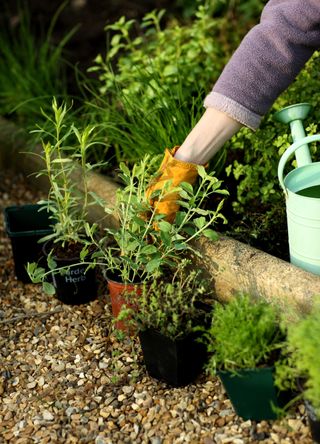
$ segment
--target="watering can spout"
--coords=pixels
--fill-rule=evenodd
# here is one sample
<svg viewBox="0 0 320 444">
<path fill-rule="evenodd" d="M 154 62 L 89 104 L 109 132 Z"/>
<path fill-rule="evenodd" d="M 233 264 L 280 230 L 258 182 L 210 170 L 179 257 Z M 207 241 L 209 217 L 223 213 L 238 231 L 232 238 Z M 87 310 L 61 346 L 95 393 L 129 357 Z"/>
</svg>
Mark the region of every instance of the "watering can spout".
<svg viewBox="0 0 320 444">
<path fill-rule="evenodd" d="M 302 121 L 306 118 L 311 108 L 311 105 L 307 103 L 301 103 L 299 104 L 291 105 L 277 112 L 274 117 L 280 122 L 290 124 L 291 134 L 294 142 L 298 142 L 306 137 L 306 136 Z M 295 153 L 298 166 L 299 167 L 309 164 L 312 162 L 308 144 L 303 144 Z"/>
</svg>

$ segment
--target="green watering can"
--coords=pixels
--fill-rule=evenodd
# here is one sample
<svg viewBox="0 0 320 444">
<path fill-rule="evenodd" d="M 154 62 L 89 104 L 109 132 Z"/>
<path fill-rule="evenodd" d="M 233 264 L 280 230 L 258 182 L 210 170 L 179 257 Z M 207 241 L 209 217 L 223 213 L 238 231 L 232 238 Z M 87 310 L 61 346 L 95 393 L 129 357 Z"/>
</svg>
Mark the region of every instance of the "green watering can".
<svg viewBox="0 0 320 444">
<path fill-rule="evenodd" d="M 285 192 L 286 200 L 287 217 L 290 259 L 291 263 L 308 271 L 320 275 L 320 162 L 312 162 L 309 150 L 308 144 L 316 141 L 320 141 L 320 134 L 306 137 L 302 122 L 307 116 L 311 108 L 310 104 L 304 103 L 288 106 L 275 114 L 275 118 L 282 123 L 289 123 L 293 140 L 294 143 L 285 151 L 280 160 L 278 167 L 278 176 L 281 186 Z M 284 178 L 284 169 L 288 159 L 295 154 L 298 167 L 290 172 Z"/>
</svg>

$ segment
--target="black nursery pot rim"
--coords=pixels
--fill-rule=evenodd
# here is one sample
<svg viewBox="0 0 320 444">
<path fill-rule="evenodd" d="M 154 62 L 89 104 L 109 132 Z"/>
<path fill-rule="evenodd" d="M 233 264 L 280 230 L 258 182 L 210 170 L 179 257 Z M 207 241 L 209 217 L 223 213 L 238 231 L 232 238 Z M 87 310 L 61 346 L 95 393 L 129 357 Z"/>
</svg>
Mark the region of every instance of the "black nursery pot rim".
<svg viewBox="0 0 320 444">
<path fill-rule="evenodd" d="M 13 222 L 10 217 L 12 214 L 26 210 L 34 210 L 38 209 L 36 213 L 40 213 L 39 209 L 43 207 L 38 204 L 25 204 L 23 205 L 14 205 L 4 208 L 4 214 L 6 233 L 10 238 L 19 237 L 43 236 L 47 235 L 52 232 L 52 228 L 48 225 L 48 226 L 30 229 L 25 229 L 21 230 L 12 228 Z"/>
<path fill-rule="evenodd" d="M 60 257 L 56 255 L 53 252 L 53 256 L 52 256 L 54 260 L 59 261 L 69 262 L 71 263 L 77 261 L 79 262 L 80 258 L 80 253 L 79 255 L 71 256 L 72 257 L 68 256 Z M 55 251 L 54 250 L 54 242 L 51 240 L 47 240 L 49 241 L 45 242 L 42 248 L 42 250 L 46 257 L 49 255 L 50 251 L 48 247 L 51 247 L 51 250 Z"/>
</svg>

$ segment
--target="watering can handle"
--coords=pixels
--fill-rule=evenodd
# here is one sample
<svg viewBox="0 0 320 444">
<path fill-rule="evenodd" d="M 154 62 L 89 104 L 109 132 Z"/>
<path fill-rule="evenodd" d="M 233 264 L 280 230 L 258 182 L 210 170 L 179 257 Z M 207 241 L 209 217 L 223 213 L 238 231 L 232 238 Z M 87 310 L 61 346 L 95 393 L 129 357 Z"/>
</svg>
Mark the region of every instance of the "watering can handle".
<svg viewBox="0 0 320 444">
<path fill-rule="evenodd" d="M 285 193 L 286 191 L 286 187 L 285 189 L 283 174 L 284 176 L 284 168 L 288 160 L 295 152 L 298 149 L 303 145 L 311 143 L 316 141 L 320 141 L 320 134 L 316 134 L 318 135 L 309 136 L 305 137 L 294 143 L 285 151 L 281 158 L 279 162 L 278 169 L 278 176 L 280 184 L 284 191 Z"/>
</svg>

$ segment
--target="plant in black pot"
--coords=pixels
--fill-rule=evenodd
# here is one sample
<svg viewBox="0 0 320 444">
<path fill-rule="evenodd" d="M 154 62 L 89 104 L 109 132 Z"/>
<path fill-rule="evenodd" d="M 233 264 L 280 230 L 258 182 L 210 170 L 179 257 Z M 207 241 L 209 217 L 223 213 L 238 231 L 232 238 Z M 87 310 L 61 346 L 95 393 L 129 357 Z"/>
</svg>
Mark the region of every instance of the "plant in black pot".
<svg viewBox="0 0 320 444">
<path fill-rule="evenodd" d="M 286 322 L 287 332 L 286 350 L 287 358 L 283 365 L 279 369 L 277 382 L 280 387 L 288 387 L 297 384 L 300 395 L 304 400 L 312 437 L 314 442 L 320 443 L 320 339 L 320 300 L 318 296 L 314 302 L 310 312 L 306 315 L 302 316 L 294 322 Z"/>
<path fill-rule="evenodd" d="M 146 156 L 130 169 L 121 162 L 119 177 L 125 185 L 117 191 L 115 205 L 111 208 L 105 207 L 105 211 L 113 214 L 118 221 L 118 228 L 105 228 L 105 236 L 97 240 L 95 236 L 91 236 L 91 243 L 95 250 L 94 257 L 95 264 L 105 268 L 111 299 L 113 314 L 117 318 L 123 302 L 122 292 L 135 289 L 137 293 L 141 292 L 141 285 L 145 282 L 151 282 L 156 278 L 176 268 L 182 257 L 191 251 L 198 254 L 192 246 L 192 241 L 203 235 L 213 239 L 217 239 L 217 234 L 212 228 L 217 219 L 223 218 L 221 211 L 223 199 L 218 200 L 217 209 L 201 209 L 203 202 L 215 193 L 223 195 L 228 193 L 221 188 L 221 181 L 214 177 L 214 172 L 207 173 L 203 167 L 199 167 L 200 180 L 197 186 L 193 187 L 186 182 L 176 189 L 180 195 L 181 210 L 177 213 L 175 221 L 171 223 L 164 220 L 164 215 L 158 214 L 151 206 L 145 194 L 152 174 L 155 170 L 158 159 Z M 113 243 L 106 249 L 106 242 L 113 238 Z M 162 191 L 157 193 L 166 194 L 166 186 Z M 91 233 L 89 227 L 86 233 Z"/>
<path fill-rule="evenodd" d="M 207 368 L 210 374 L 219 376 L 223 384 L 237 414 L 246 420 L 259 420 L 275 419 L 279 410 L 287 404 L 287 394 L 280 392 L 274 384 L 275 364 L 281 357 L 281 349 L 284 343 L 284 335 L 279 325 L 279 317 L 277 308 L 262 300 L 252 300 L 248 295 L 237 295 L 229 303 L 216 305 L 210 328 L 205 333 L 205 341 L 211 356 Z"/>
<path fill-rule="evenodd" d="M 144 360 L 148 374 L 175 387 L 183 386 L 192 382 L 202 370 L 206 361 L 207 353 L 204 343 L 199 340 L 202 334 L 196 327 L 205 325 L 212 308 L 209 302 L 212 298 L 203 282 L 199 278 L 199 273 L 186 267 L 190 261 L 182 260 L 170 281 L 168 276 L 156 279 L 150 284 L 144 283 L 139 298 L 139 310 L 134 310 L 124 305 L 119 316 L 120 321 L 128 318 L 138 331 Z M 130 292 L 126 295 L 130 299 Z"/>
<path fill-rule="evenodd" d="M 90 164 L 87 159 L 87 151 L 97 142 L 93 127 L 87 127 L 80 131 L 74 124 L 66 125 L 65 121 L 68 110 L 65 104 L 59 106 L 54 98 L 52 104 L 53 116 L 45 115 L 52 129 L 41 128 L 37 131 L 41 134 L 42 140 L 44 169 L 37 174 L 47 176 L 49 184 L 48 199 L 38 202 L 51 213 L 52 233 L 41 239 L 44 243 L 43 250 L 47 258 L 49 272 L 35 263 L 28 264 L 28 272 L 34 282 L 43 282 L 44 290 L 50 294 L 56 293 L 58 299 L 67 304 L 78 304 L 88 302 L 96 297 L 97 289 L 94 269 L 90 262 L 93 250 L 88 241 L 86 230 L 90 229 L 90 235 L 93 236 L 96 228 L 94 224 L 90 225 L 86 220 L 89 206 L 95 201 L 96 197 L 88 191 L 88 175 L 97 165 Z M 87 258 L 88 264 L 80 263 Z M 52 283 L 48 281 L 48 277 L 52 278 Z"/>
</svg>

